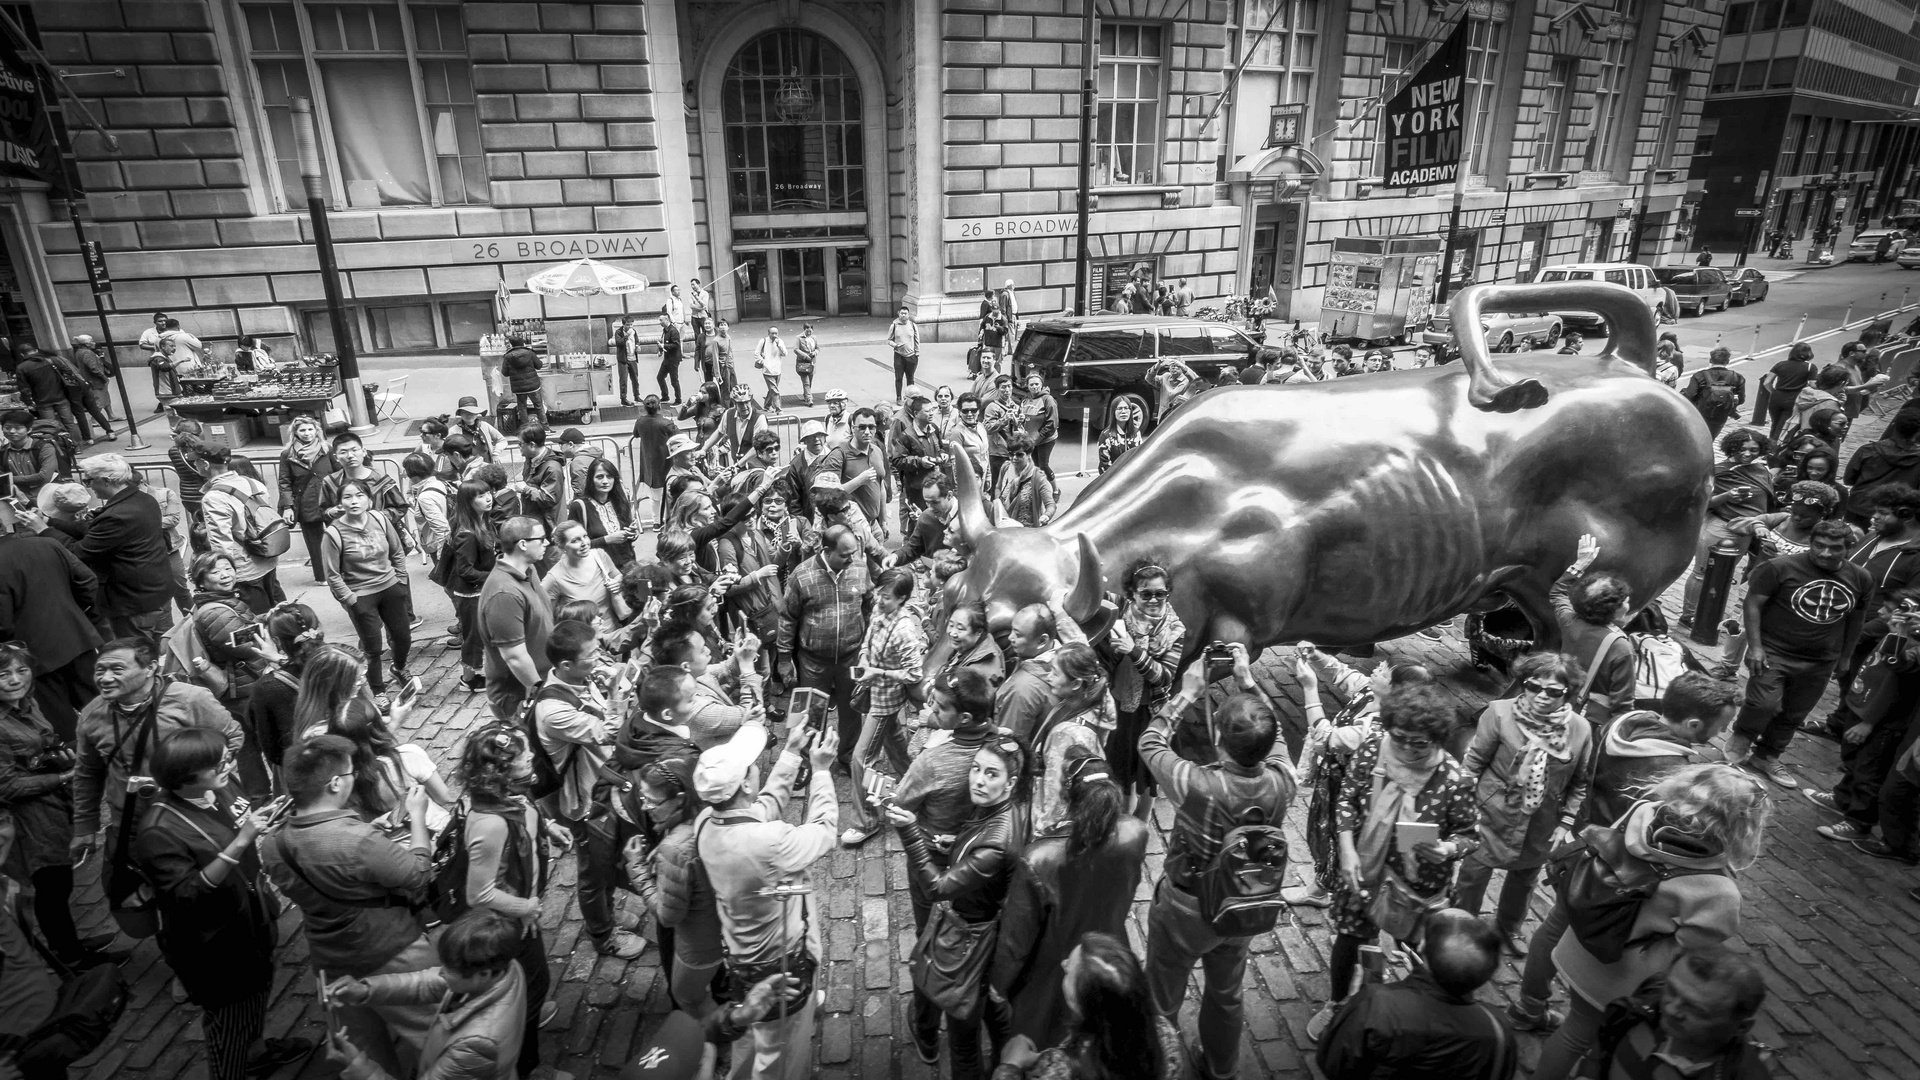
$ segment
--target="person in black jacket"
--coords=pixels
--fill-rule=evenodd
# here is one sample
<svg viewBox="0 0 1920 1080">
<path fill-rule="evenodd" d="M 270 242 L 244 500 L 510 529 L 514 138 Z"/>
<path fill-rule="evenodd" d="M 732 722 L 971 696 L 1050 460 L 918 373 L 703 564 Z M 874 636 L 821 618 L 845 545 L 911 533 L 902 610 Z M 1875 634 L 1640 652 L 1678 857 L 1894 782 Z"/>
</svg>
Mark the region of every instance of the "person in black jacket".
<svg viewBox="0 0 1920 1080">
<path fill-rule="evenodd" d="M 1492 978 L 1499 965 L 1501 938 L 1489 925 L 1464 911 L 1449 908 L 1430 917 L 1421 949 L 1424 967 L 1397 983 L 1367 985 L 1344 1004 L 1319 1042 L 1317 1064 L 1329 1080 L 1368 1080 L 1419 1075 L 1462 1080 L 1508 1080 L 1516 1074 L 1518 1059 L 1515 1038 L 1506 1021 L 1493 1010 L 1472 1000 L 1474 992 Z"/>
<path fill-rule="evenodd" d="M 78 465 L 85 486 L 103 503 L 86 522 L 76 554 L 99 575 L 105 611 L 115 637 L 160 633 L 170 626 L 173 579 L 161 509 L 155 498 L 137 486 L 131 464 L 119 454 L 106 453 L 84 458 Z"/>
<path fill-rule="evenodd" d="M 939 865 L 930 837 L 919 827 L 915 813 L 889 801 L 885 806 L 887 818 L 898 830 L 917 889 L 932 901 L 948 903 L 952 917 L 972 927 L 999 919 L 1013 875 L 1015 858 L 1026 841 L 1028 748 L 1013 735 L 992 736 L 976 753 L 969 779 L 969 793 L 974 809 L 951 843 L 946 867 Z M 949 1011 L 945 1027 L 951 1080 L 985 1080 L 995 1053 L 1012 1035 L 1012 1014 L 1004 998 L 988 991 L 983 978 L 982 999 L 965 1020 Z M 914 1044 L 924 1063 L 936 1065 L 937 1043 L 924 1043 L 916 1030 Z M 987 1040 L 983 1056 L 980 1031 L 984 1020 Z M 935 932 L 942 924 L 930 921 L 927 932 Z"/>
<path fill-rule="evenodd" d="M 0 533 L 0 640 L 22 643 L 36 659 L 35 696 L 47 719 L 64 740 L 74 738 L 79 711 L 97 696 L 93 673 L 103 625 L 96 612 L 97 578 L 85 564 L 56 539 L 18 530 Z M 30 517 L 22 514 L 23 526 Z"/>
<path fill-rule="evenodd" d="M 60 422 L 78 446 L 90 441 L 79 426 L 67 396 L 66 384 L 58 368 L 39 349 L 27 346 L 16 370 L 16 385 L 24 404 L 32 408 L 40 419 Z"/>
<path fill-rule="evenodd" d="M 280 455 L 278 475 L 279 509 L 284 519 L 301 530 L 316 582 L 325 584 L 325 570 L 320 555 L 326 518 L 325 480 L 337 467 L 327 448 L 319 421 L 309 416 L 299 416 L 290 423 L 291 439 Z"/>
<path fill-rule="evenodd" d="M 269 635 L 285 662 L 265 673 L 250 689 L 242 728 L 258 741 L 261 751 L 273 768 L 276 793 L 284 793 L 285 787 L 279 776 L 279 766 L 287 750 L 301 741 L 296 711 L 306 661 L 325 640 L 318 616 L 311 607 L 296 602 L 278 606 L 264 621 Z"/>
<path fill-rule="evenodd" d="M 519 415 L 515 428 L 535 423 L 545 424 L 545 406 L 540 375 L 542 364 L 539 356 L 530 348 L 525 335 L 512 335 L 509 339 L 510 350 L 502 357 L 500 372 L 508 380 L 508 387 L 514 398 L 514 406 Z"/>
<path fill-rule="evenodd" d="M 481 671 L 485 646 L 479 627 L 478 610 L 479 595 L 496 561 L 498 543 L 494 523 L 490 514 L 494 501 L 493 489 L 486 481 L 470 480 L 460 484 L 455 495 L 450 534 L 446 547 L 448 568 L 443 585 L 453 603 L 461 632 L 462 685 L 473 692 L 483 689 L 486 681 Z"/>
<path fill-rule="evenodd" d="M 167 794 L 155 801 L 142 818 L 132 851 L 134 862 L 156 893 L 161 913 L 160 950 L 191 1002 L 204 1010 L 203 1024 L 210 1080 L 239 1080 L 264 1074 L 312 1052 L 313 1042 L 299 1038 L 263 1039 L 268 996 L 273 984 L 277 906 L 265 889 L 255 841 L 273 819 L 273 808 L 264 805 L 243 816 L 235 813 L 228 785 L 234 769 L 223 736 L 212 730 L 189 728 L 166 734 L 154 747 L 150 761 L 154 779 Z"/>
</svg>

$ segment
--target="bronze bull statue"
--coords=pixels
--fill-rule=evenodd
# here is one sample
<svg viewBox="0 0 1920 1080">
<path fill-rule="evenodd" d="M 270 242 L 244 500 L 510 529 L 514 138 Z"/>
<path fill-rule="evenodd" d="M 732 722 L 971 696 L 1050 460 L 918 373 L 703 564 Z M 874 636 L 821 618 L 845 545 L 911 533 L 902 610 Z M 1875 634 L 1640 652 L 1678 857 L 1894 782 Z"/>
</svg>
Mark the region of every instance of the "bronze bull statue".
<svg viewBox="0 0 1920 1080">
<path fill-rule="evenodd" d="M 1183 665 L 1214 639 L 1259 647 L 1298 641 L 1354 646 L 1396 638 L 1470 611 L 1512 603 L 1526 614 L 1543 646 L 1559 641 L 1547 593 L 1588 532 L 1602 544 L 1599 564 L 1629 582 L 1635 607 L 1651 600 L 1689 566 L 1706 509 L 1712 460 L 1708 429 L 1693 405 L 1652 377 L 1655 330 L 1646 304 L 1621 286 L 1584 283 L 1469 287 L 1450 304 L 1454 327 L 1478 327 L 1482 311 L 1592 310 L 1612 328 L 1608 350 L 1600 355 L 1516 354 L 1495 369 L 1478 334 L 1461 339 L 1462 365 L 1398 371 L 1309 385 L 1233 387 L 1208 391 L 1182 407 L 1044 528 L 991 527 L 966 455 L 959 453 L 957 538 L 972 551 L 968 567 L 948 582 L 944 607 L 984 600 L 994 632 L 1002 632 L 1020 607 L 1068 592 L 1067 612 L 1086 625 L 1132 567 L 1151 561 L 1169 570 L 1173 605 L 1188 629 Z M 943 639 L 928 658 L 932 671 L 949 651 Z"/>
</svg>

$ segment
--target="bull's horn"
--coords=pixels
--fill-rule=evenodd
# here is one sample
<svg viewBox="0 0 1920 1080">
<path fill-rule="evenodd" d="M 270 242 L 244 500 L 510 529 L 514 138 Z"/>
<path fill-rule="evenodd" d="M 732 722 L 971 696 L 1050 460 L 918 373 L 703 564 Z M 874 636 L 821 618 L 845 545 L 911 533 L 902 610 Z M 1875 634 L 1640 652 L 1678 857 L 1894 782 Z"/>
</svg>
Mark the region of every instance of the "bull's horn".
<svg viewBox="0 0 1920 1080">
<path fill-rule="evenodd" d="M 959 538 L 967 548 L 976 547 L 980 541 L 991 529 L 992 525 L 987 516 L 978 478 L 974 472 L 968 452 L 956 441 L 949 441 L 948 448 L 955 460 L 956 490 L 957 507 L 955 520 Z"/>
<path fill-rule="evenodd" d="M 1078 546 L 1078 576 L 1073 590 L 1066 602 L 1066 613 L 1078 623 L 1087 623 L 1098 614 L 1103 596 L 1104 580 L 1100 557 L 1093 543 L 1084 533 L 1076 534 Z"/>
</svg>

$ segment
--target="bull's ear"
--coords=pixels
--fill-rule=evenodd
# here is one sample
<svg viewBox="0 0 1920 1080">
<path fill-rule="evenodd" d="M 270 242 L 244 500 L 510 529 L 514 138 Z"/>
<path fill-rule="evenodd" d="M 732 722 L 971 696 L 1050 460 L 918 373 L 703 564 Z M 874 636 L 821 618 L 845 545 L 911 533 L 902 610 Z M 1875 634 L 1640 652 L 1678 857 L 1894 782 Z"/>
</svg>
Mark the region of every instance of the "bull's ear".
<svg viewBox="0 0 1920 1080">
<path fill-rule="evenodd" d="M 1074 587 L 1065 604 L 1068 615 L 1084 626 L 1098 615 L 1104 591 L 1104 580 L 1100 557 L 1092 541 L 1082 532 L 1076 535 L 1078 549 L 1078 573 Z"/>
</svg>

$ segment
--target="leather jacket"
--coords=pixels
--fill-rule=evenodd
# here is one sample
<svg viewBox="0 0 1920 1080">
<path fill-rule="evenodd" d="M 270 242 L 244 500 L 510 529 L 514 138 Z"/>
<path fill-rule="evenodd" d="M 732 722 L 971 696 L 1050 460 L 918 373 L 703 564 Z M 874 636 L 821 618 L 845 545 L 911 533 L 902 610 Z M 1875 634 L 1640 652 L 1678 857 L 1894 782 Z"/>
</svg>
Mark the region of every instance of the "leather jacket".
<svg viewBox="0 0 1920 1080">
<path fill-rule="evenodd" d="M 950 901 L 956 914 L 972 924 L 997 918 L 1005 899 L 1024 832 L 1013 798 L 991 807 L 978 807 L 956 834 L 945 869 L 937 863 L 929 838 L 917 824 L 901 827 L 900 832 L 909 867 L 922 894 L 934 901 Z"/>
</svg>

